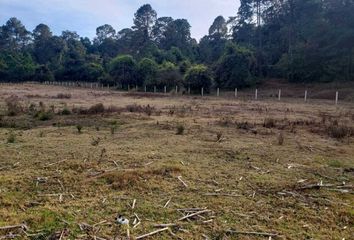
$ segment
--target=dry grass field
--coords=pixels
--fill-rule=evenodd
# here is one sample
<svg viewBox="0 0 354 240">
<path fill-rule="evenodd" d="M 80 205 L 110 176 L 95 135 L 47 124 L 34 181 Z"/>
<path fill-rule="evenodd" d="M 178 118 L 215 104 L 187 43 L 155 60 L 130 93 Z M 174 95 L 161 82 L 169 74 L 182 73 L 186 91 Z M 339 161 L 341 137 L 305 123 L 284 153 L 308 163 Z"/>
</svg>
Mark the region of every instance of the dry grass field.
<svg viewBox="0 0 354 240">
<path fill-rule="evenodd" d="M 284 99 L 284 102 L 270 101 L 244 101 L 229 98 L 172 96 L 128 93 L 34 85 L 10 85 L 0 87 L 0 239 L 10 238 L 21 239 L 126 239 L 128 227 L 132 239 L 157 230 L 162 230 L 145 239 L 353 239 L 354 226 L 354 104 L 342 102 L 337 108 L 332 102 L 315 101 L 305 104 L 299 100 Z M 131 221 L 129 226 L 116 224 L 115 218 L 119 213 Z"/>
</svg>

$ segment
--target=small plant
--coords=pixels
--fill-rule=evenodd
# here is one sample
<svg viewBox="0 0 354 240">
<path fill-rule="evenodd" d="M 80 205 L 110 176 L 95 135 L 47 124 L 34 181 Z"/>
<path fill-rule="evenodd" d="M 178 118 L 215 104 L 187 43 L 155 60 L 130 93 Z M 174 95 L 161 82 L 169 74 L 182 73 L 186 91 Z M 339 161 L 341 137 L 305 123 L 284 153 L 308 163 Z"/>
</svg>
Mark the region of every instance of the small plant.
<svg viewBox="0 0 354 240">
<path fill-rule="evenodd" d="M 216 134 L 217 142 L 220 142 L 222 140 L 222 136 L 223 136 L 221 132 L 219 132 Z"/>
<path fill-rule="evenodd" d="M 149 106 L 151 105 L 146 105 L 148 106 L 144 107 L 144 112 L 149 116 L 151 116 L 154 110 L 154 107 Z"/>
<path fill-rule="evenodd" d="M 105 112 L 105 108 L 103 104 L 101 103 L 97 103 L 99 104 L 96 104 L 92 106 L 88 109 L 88 113 L 91 114 L 98 114 L 103 113 Z"/>
<path fill-rule="evenodd" d="M 246 121 L 242 122 L 235 122 L 236 126 L 238 129 L 249 130 L 252 128 L 251 124 L 250 124 Z"/>
<path fill-rule="evenodd" d="M 40 139 L 41 138 L 44 137 L 44 132 L 42 130 L 39 134 Z"/>
<path fill-rule="evenodd" d="M 98 126 L 95 127 L 96 131 L 100 131 L 100 127 Z"/>
<path fill-rule="evenodd" d="M 77 125 L 76 127 L 79 134 L 83 133 L 82 132 L 82 130 L 83 126 L 81 125 Z"/>
<path fill-rule="evenodd" d="M 10 116 L 15 116 L 23 112 L 23 107 L 21 106 L 19 97 L 15 95 L 14 95 L 5 99 L 5 101 L 7 108 L 7 115 Z"/>
<path fill-rule="evenodd" d="M 38 113 L 37 111 L 36 118 L 37 116 L 38 120 L 43 121 L 47 121 L 52 119 L 53 117 L 53 116 L 52 112 L 48 111 L 39 111 Z"/>
<path fill-rule="evenodd" d="M 58 99 L 70 99 L 72 97 L 70 93 L 58 93 L 57 96 Z"/>
<path fill-rule="evenodd" d="M 183 135 L 185 128 L 182 124 L 179 124 L 177 127 L 176 135 Z"/>
<path fill-rule="evenodd" d="M 114 136 L 114 134 L 116 131 L 118 127 L 117 122 L 118 121 L 113 121 L 111 127 L 110 128 L 112 136 L 113 134 Z"/>
<path fill-rule="evenodd" d="M 62 115 L 70 115 L 71 113 L 71 111 L 66 107 L 59 113 Z"/>
<path fill-rule="evenodd" d="M 35 103 L 31 103 L 28 108 L 28 113 L 31 115 L 35 115 L 37 111 L 37 107 Z"/>
<path fill-rule="evenodd" d="M 277 137 L 278 145 L 283 145 L 284 141 L 284 136 L 283 132 L 280 132 Z"/>
<path fill-rule="evenodd" d="M 11 131 L 8 136 L 7 139 L 7 143 L 15 143 L 16 139 L 16 138 L 15 134 Z"/>
<path fill-rule="evenodd" d="M 91 144 L 93 146 L 98 146 L 100 142 L 101 139 L 99 137 L 95 139 L 95 138 L 92 139 Z"/>
<path fill-rule="evenodd" d="M 276 127 L 276 120 L 272 118 L 265 118 L 263 125 L 263 127 L 268 128 L 272 128 Z"/>
<path fill-rule="evenodd" d="M 338 123 L 336 122 L 334 122 L 327 128 L 327 132 L 330 137 L 337 139 L 342 139 L 344 138 L 352 135 L 352 129 L 344 125 L 338 125 Z"/>
<path fill-rule="evenodd" d="M 335 168 L 339 168 L 343 167 L 342 161 L 341 163 L 339 160 L 335 159 L 334 160 L 330 160 L 328 163 L 329 166 Z"/>
</svg>

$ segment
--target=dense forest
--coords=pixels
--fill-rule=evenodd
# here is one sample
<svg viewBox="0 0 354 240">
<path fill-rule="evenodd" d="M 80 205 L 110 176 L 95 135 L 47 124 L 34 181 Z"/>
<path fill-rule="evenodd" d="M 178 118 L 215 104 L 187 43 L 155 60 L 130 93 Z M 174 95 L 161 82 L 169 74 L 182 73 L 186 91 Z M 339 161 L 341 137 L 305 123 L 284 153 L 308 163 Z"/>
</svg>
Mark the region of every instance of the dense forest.
<svg viewBox="0 0 354 240">
<path fill-rule="evenodd" d="M 187 19 L 174 19 L 170 17 L 159 17 L 154 9 L 148 4 L 141 6 L 134 15 L 134 23 L 132 27 L 117 31 L 110 25 L 99 26 L 96 30 L 96 37 L 92 40 L 86 37 L 81 37 L 74 31 L 63 31 L 60 36 L 53 35 L 49 27 L 41 22 L 31 33 L 15 16 L 8 20 L 0 29 L 0 81 L 78 81 L 99 82 L 116 86 L 126 87 L 130 85 L 163 87 L 188 86 L 194 91 L 203 87 L 207 90 L 213 86 L 227 89 L 248 87 L 271 78 L 287 79 L 291 82 L 307 83 L 311 82 L 354 81 L 353 59 L 354 55 L 354 0 L 241 0 L 239 10 L 235 9 L 235 16 L 226 19 L 222 16 L 216 17 L 207 34 L 199 42 L 191 37 L 191 27 Z"/>
</svg>

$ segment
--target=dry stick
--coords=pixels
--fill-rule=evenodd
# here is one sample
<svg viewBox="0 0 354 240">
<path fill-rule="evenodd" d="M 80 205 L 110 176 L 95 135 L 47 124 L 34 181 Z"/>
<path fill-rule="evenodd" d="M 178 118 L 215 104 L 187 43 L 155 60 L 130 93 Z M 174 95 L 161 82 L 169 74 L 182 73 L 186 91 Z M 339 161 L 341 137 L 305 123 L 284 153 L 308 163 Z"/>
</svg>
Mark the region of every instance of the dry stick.
<svg viewBox="0 0 354 240">
<path fill-rule="evenodd" d="M 140 220 L 138 223 L 133 226 L 133 228 L 135 228 L 139 225 L 141 224 Z"/>
<path fill-rule="evenodd" d="M 220 193 L 206 193 L 202 195 L 207 196 L 221 196 L 236 197 L 240 197 L 243 195 L 233 194 L 228 194 L 224 193 L 226 194 Z"/>
<path fill-rule="evenodd" d="M 44 167 L 44 168 L 57 164 L 61 163 L 65 161 L 67 161 L 67 159 L 63 159 L 65 160 L 61 160 L 53 163 L 48 164 L 45 166 Z"/>
<path fill-rule="evenodd" d="M 167 207 L 171 200 L 171 198 L 165 203 L 164 208 L 166 208 Z"/>
<path fill-rule="evenodd" d="M 64 235 L 65 230 L 62 230 L 61 234 L 59 238 L 59 240 L 63 240 L 62 239 Z"/>
<path fill-rule="evenodd" d="M 241 231 L 227 230 L 226 233 L 237 234 L 253 235 L 264 236 L 271 237 L 275 237 L 279 235 L 277 234 L 272 233 L 260 232 L 253 232 Z"/>
<path fill-rule="evenodd" d="M 179 224 L 175 223 L 169 223 L 165 224 L 155 224 L 152 226 L 160 228 L 169 227 L 179 226 Z"/>
<path fill-rule="evenodd" d="M 180 221 L 190 218 L 190 217 L 202 214 L 202 213 L 211 212 L 211 210 L 201 210 L 203 211 L 199 211 L 185 216 L 177 220 Z"/>
<path fill-rule="evenodd" d="M 182 176 L 179 176 L 177 177 L 179 181 L 181 181 L 183 185 L 187 188 L 188 188 L 188 185 L 182 180 Z"/>
<path fill-rule="evenodd" d="M 142 239 L 144 238 L 158 233 L 161 232 L 165 231 L 169 229 L 170 228 L 167 227 L 160 229 L 146 234 L 136 237 L 136 239 Z"/>
<path fill-rule="evenodd" d="M 19 235 L 21 234 L 14 234 L 10 233 L 10 234 L 4 236 L 0 236 L 0 240 L 3 239 L 13 239 L 21 236 Z"/>
<path fill-rule="evenodd" d="M 29 229 L 28 228 L 25 224 L 20 224 L 22 225 L 16 225 L 4 226 L 0 227 L 0 230 L 7 230 L 19 228 L 25 229 Z"/>
<path fill-rule="evenodd" d="M 134 214 L 135 216 L 140 223 L 141 220 L 135 212 Z"/>
<path fill-rule="evenodd" d="M 137 199 L 134 199 L 132 205 L 132 209 L 134 209 L 135 208 L 136 200 Z"/>
<path fill-rule="evenodd" d="M 187 211 L 192 212 L 190 211 L 194 212 L 197 211 L 206 210 L 206 208 L 184 208 L 182 209 L 177 209 L 175 210 L 182 211 Z"/>
</svg>

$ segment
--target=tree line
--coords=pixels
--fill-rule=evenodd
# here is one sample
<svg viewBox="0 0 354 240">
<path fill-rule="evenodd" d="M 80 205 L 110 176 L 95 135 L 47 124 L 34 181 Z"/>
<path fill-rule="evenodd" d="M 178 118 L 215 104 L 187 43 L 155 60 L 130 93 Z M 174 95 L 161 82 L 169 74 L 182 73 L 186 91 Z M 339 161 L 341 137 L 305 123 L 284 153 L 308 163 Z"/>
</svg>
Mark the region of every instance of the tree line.
<svg viewBox="0 0 354 240">
<path fill-rule="evenodd" d="M 141 6 L 134 15 L 134 23 L 132 27 L 117 31 L 110 25 L 106 24 L 96 29 L 96 37 L 92 40 L 86 37 L 80 37 L 75 31 L 63 31 L 60 36 L 55 36 L 47 25 L 41 23 L 31 32 L 15 17 L 9 19 L 0 29 L 0 80 L 17 82 L 24 81 L 77 81 L 100 82 L 104 84 L 126 86 L 153 86 L 160 87 L 189 86 L 193 92 L 202 87 L 207 91 L 212 86 L 230 89 L 248 87 L 270 78 L 280 78 L 299 83 L 339 81 L 354 81 L 353 65 L 354 45 L 354 0 L 242 0 L 236 15 L 227 19 L 218 15 L 210 27 L 208 34 L 198 42 L 191 37 L 191 26 L 186 19 L 174 19 L 170 17 L 158 17 L 156 11 L 148 4 Z"/>
</svg>

